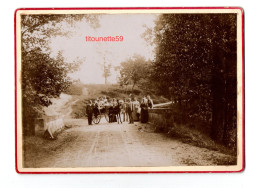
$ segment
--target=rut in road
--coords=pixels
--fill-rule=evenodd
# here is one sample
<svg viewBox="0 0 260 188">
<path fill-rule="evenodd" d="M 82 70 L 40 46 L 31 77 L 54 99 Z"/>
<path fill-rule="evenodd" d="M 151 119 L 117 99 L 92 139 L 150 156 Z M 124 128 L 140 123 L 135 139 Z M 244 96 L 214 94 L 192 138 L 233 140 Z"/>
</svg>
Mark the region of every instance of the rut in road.
<svg viewBox="0 0 260 188">
<path fill-rule="evenodd" d="M 26 154 L 25 167 L 55 167 L 59 168 L 82 167 L 99 167 L 134 166 L 138 167 L 143 166 L 163 166 L 208 165 L 219 165 L 219 161 L 229 159 L 231 156 L 220 152 L 198 147 L 180 142 L 181 141 L 168 137 L 163 134 L 144 131 L 142 124 L 135 125 L 126 123 L 120 124 L 114 123 L 110 124 L 103 122 L 97 125 L 87 125 L 87 120 L 84 119 L 80 120 L 73 120 L 72 122 L 77 122 L 78 125 L 66 130 L 59 135 L 57 140 L 51 141 L 47 144 L 45 144 L 45 149 L 48 149 L 48 152 L 39 151 L 32 150 Z M 56 144 L 58 147 L 52 147 Z"/>
<path fill-rule="evenodd" d="M 117 166 L 144 166 L 165 165 L 172 164 L 172 161 L 165 157 L 162 153 L 155 150 L 151 146 L 145 147 L 137 134 L 141 133 L 133 125 L 121 124 L 103 124 L 105 125 L 83 126 L 73 128 L 67 131 L 78 134 L 77 138 L 65 148 L 58 151 L 53 163 L 50 163 L 52 167 L 84 167 Z"/>
</svg>

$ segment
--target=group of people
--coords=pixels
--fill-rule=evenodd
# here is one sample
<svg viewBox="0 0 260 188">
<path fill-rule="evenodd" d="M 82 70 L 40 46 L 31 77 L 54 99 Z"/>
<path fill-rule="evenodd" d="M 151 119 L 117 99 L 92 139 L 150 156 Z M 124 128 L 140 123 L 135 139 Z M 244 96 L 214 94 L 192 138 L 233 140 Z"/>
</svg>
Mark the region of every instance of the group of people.
<svg viewBox="0 0 260 188">
<path fill-rule="evenodd" d="M 94 114 L 94 117 L 101 113 L 108 113 L 109 121 L 109 123 L 115 122 L 122 123 L 122 121 L 128 121 L 130 125 L 131 124 L 133 124 L 135 120 L 136 121 L 141 121 L 141 123 L 147 123 L 148 121 L 148 110 L 149 108 L 153 108 L 153 101 L 149 95 L 144 97 L 143 97 L 141 101 L 138 101 L 136 97 L 129 96 L 131 97 L 127 98 L 123 99 L 125 100 L 119 99 L 114 98 L 109 100 L 106 96 L 98 98 L 93 102 L 92 100 L 89 101 L 86 108 L 86 113 L 88 117 L 88 122 L 91 126 L 92 122 L 92 118 Z"/>
<path fill-rule="evenodd" d="M 133 99 L 129 98 L 130 99 L 126 100 L 124 104 L 125 108 L 123 108 L 123 112 L 125 112 L 125 114 L 123 114 L 123 117 L 126 117 L 126 121 L 130 120 L 129 121 L 130 124 L 134 123 L 134 121 L 141 121 L 141 123 L 147 123 L 148 121 L 148 110 L 149 108 L 153 108 L 153 101 L 150 97 L 149 94 L 147 97 L 143 97 L 141 101 L 137 101 L 139 100 L 135 97 Z"/>
</svg>

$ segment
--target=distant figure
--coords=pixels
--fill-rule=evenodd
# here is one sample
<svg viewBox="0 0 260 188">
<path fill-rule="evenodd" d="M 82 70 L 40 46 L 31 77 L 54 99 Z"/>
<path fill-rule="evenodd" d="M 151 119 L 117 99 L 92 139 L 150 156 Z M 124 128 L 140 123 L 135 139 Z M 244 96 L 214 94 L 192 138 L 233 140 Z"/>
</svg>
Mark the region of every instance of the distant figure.
<svg viewBox="0 0 260 188">
<path fill-rule="evenodd" d="M 93 105 L 92 104 L 93 108 L 93 112 L 95 117 L 97 117 L 99 113 L 99 99 L 95 100 L 95 101 Z"/>
<path fill-rule="evenodd" d="M 92 121 L 93 111 L 93 105 L 91 100 L 90 100 L 86 107 L 86 112 L 88 119 L 88 124 L 91 125 L 92 125 Z"/>
<path fill-rule="evenodd" d="M 120 122 L 122 125 L 121 114 L 122 105 L 119 100 L 117 100 L 117 103 L 115 107 L 114 106 L 114 111 L 116 118 L 116 119 L 119 125 Z"/>
<path fill-rule="evenodd" d="M 148 104 L 148 108 L 152 109 L 153 107 L 153 101 L 149 95 L 147 96 Z"/>
<path fill-rule="evenodd" d="M 123 115 L 123 119 L 124 123 L 126 121 L 128 121 L 127 105 L 127 99 L 124 99 L 123 104 L 122 102 L 122 107 L 121 112 Z"/>
<path fill-rule="evenodd" d="M 141 107 L 141 123 L 147 123 L 148 121 L 148 100 L 144 97 L 142 100 L 140 107 Z"/>
<path fill-rule="evenodd" d="M 106 104 L 108 101 L 106 96 L 104 96 L 103 99 Z"/>
<path fill-rule="evenodd" d="M 118 106 L 117 99 L 115 98 L 114 97 L 112 103 L 113 109 L 113 113 L 112 122 L 117 122 L 117 118 Z"/>
<path fill-rule="evenodd" d="M 133 124 L 134 123 L 133 116 L 133 101 L 132 103 L 131 98 L 128 99 L 127 108 L 127 113 L 129 117 L 129 124 Z"/>
<path fill-rule="evenodd" d="M 132 114 L 134 122 L 135 121 L 139 121 L 140 111 L 140 104 L 136 97 L 135 96 L 133 103 L 133 114 Z"/>
<path fill-rule="evenodd" d="M 109 119 L 109 123 L 112 123 L 113 121 L 113 109 L 112 100 L 109 100 L 109 104 L 110 104 L 108 107 L 108 113 Z"/>
<path fill-rule="evenodd" d="M 104 99 L 101 97 L 100 96 L 98 104 L 100 108 L 104 106 Z"/>
</svg>

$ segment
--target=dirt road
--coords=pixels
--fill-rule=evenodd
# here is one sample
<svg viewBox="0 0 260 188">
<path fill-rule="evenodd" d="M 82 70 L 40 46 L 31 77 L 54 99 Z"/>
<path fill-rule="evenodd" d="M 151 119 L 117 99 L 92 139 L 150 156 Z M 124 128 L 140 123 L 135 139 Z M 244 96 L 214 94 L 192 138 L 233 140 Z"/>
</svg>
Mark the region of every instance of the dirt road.
<svg viewBox="0 0 260 188">
<path fill-rule="evenodd" d="M 25 167 L 67 167 L 122 166 L 168 166 L 191 165 L 220 165 L 232 160 L 232 156 L 227 155 L 220 152 L 198 147 L 180 142 L 181 141 L 168 137 L 163 134 L 151 132 L 147 125 L 135 124 L 130 125 L 126 123 L 120 124 L 115 123 L 109 124 L 103 121 L 98 125 L 87 125 L 87 120 L 81 119 L 77 120 L 71 120 L 69 123 L 74 126 L 66 130 L 59 134 L 57 140 L 52 141 L 48 141 L 41 138 L 32 137 L 25 140 L 25 159 L 24 163 Z"/>
</svg>

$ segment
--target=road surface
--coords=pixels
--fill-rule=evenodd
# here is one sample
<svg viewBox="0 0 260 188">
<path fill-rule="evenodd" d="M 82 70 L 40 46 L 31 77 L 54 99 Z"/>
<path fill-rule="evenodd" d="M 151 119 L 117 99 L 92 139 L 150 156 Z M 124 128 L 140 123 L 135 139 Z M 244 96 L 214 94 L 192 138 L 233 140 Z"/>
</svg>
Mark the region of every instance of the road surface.
<svg viewBox="0 0 260 188">
<path fill-rule="evenodd" d="M 166 166 L 205 165 L 221 165 L 233 160 L 232 156 L 208 149 L 184 143 L 179 140 L 172 138 L 161 133 L 154 133 L 152 129 L 147 125 L 137 124 L 126 124 L 128 123 L 119 124 L 115 123 L 109 124 L 103 121 L 97 125 L 88 125 L 86 119 L 70 120 L 71 128 L 65 130 L 57 136 L 57 140 L 51 141 L 40 138 L 32 137 L 26 139 L 25 144 L 24 163 L 25 167 L 53 167 L 66 168 L 73 167 L 96 167 L 119 166 Z"/>
</svg>

